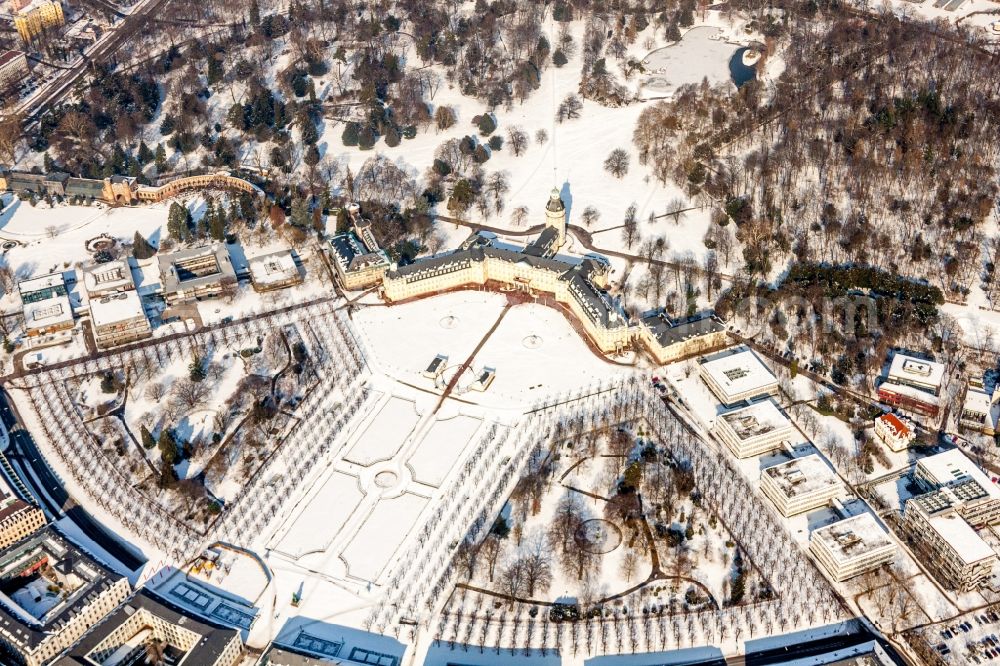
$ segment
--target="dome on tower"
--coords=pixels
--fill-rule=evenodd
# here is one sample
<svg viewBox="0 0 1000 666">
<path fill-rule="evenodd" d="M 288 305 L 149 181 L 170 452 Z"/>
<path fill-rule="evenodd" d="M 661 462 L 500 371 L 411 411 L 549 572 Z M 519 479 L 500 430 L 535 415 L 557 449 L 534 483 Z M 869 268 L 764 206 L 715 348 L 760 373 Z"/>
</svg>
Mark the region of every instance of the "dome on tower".
<svg viewBox="0 0 1000 666">
<path fill-rule="evenodd" d="M 550 198 L 546 206 L 546 210 L 553 212 L 565 211 L 565 207 L 563 202 L 561 199 L 558 189 L 553 188 L 550 195 Z"/>
</svg>

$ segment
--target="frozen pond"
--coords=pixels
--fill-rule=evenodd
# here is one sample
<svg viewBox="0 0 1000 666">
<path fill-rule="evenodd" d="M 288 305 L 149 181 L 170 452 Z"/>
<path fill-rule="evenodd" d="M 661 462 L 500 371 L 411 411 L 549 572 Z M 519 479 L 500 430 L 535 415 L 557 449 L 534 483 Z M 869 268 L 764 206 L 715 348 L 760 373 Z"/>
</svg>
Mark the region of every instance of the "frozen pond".
<svg viewBox="0 0 1000 666">
<path fill-rule="evenodd" d="M 704 78 L 712 85 L 732 79 L 730 61 L 741 48 L 720 39 L 722 31 L 716 27 L 702 26 L 688 31 L 678 43 L 658 49 L 647 55 L 643 62 L 648 74 L 643 83 L 643 91 L 646 96 L 671 93 L 682 85 L 700 83 Z"/>
</svg>

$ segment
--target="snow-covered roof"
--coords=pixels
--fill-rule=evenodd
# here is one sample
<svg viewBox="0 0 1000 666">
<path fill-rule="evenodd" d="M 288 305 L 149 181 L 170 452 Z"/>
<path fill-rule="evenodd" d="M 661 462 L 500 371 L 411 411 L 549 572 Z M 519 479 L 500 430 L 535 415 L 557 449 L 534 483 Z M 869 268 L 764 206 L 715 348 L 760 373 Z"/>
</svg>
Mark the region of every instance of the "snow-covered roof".
<svg viewBox="0 0 1000 666">
<path fill-rule="evenodd" d="M 168 294 L 183 290 L 216 284 L 228 279 L 235 281 L 236 275 L 226 246 L 220 242 L 216 244 L 187 249 L 167 254 L 158 254 L 158 260 L 164 292 Z"/>
<path fill-rule="evenodd" d="M 725 330 L 724 326 L 712 315 L 698 315 L 682 320 L 672 320 L 663 311 L 648 314 L 641 319 L 642 323 L 650 329 L 660 345 L 664 347 L 693 338 L 707 335 Z"/>
<path fill-rule="evenodd" d="M 970 480 L 974 481 L 983 488 L 984 492 L 995 498 L 1000 498 L 1000 490 L 978 466 L 959 449 L 952 449 L 945 452 L 921 458 L 917 463 L 926 478 L 943 487 Z"/>
<path fill-rule="evenodd" d="M 90 300 L 89 306 L 94 327 L 100 327 L 145 316 L 144 310 L 140 297 L 136 291 L 130 290 Z"/>
<path fill-rule="evenodd" d="M 928 520 L 932 528 L 942 539 L 948 543 L 965 564 L 971 564 L 995 555 L 994 551 L 984 539 L 956 512 L 948 512 L 937 515 L 930 516 Z"/>
<path fill-rule="evenodd" d="M 834 556 L 841 560 L 850 560 L 864 556 L 876 550 L 894 545 L 885 529 L 880 526 L 872 514 L 865 512 L 817 529 L 810 535 L 810 539 L 815 539 L 823 542 Z"/>
<path fill-rule="evenodd" d="M 23 16 L 43 7 L 53 4 L 53 0 L 31 0 L 33 1 L 19 10 L 18 14 Z"/>
<path fill-rule="evenodd" d="M 65 282 L 62 273 L 53 273 L 46 275 L 40 276 L 24 280 L 18 283 L 18 290 L 22 295 L 44 290 L 57 288 L 65 286 Z"/>
<path fill-rule="evenodd" d="M 888 374 L 889 381 L 909 381 L 929 386 L 940 387 L 945 369 L 943 364 L 898 353 L 893 357 Z"/>
<path fill-rule="evenodd" d="M 887 391 L 891 393 L 908 397 L 913 399 L 919 402 L 931 405 L 940 405 L 939 397 L 933 394 L 915 387 L 897 383 L 892 381 L 886 381 L 879 385 L 879 391 Z"/>
<path fill-rule="evenodd" d="M 838 485 L 838 480 L 836 475 L 830 467 L 815 453 L 764 469 L 762 473 L 768 475 L 785 497 L 790 498 L 831 488 Z"/>
<path fill-rule="evenodd" d="M 776 378 L 757 356 L 749 349 L 745 348 L 734 353 L 723 353 L 707 360 L 701 365 L 701 371 L 713 378 L 718 385 L 731 395 L 762 389 L 777 383 Z"/>
<path fill-rule="evenodd" d="M 121 259 L 115 261 L 88 266 L 82 269 L 84 285 L 88 293 L 103 292 L 134 288 L 134 284 L 130 266 L 127 259 Z"/>
<path fill-rule="evenodd" d="M 964 404 L 964 409 L 985 415 L 989 414 L 992 406 L 992 398 L 990 394 L 978 389 L 969 388 L 966 393 Z"/>
<path fill-rule="evenodd" d="M 68 295 L 58 295 L 48 298 L 26 303 L 23 310 L 25 325 L 27 329 L 37 329 L 62 324 L 73 320 L 72 307 Z"/>
<path fill-rule="evenodd" d="M 301 277 L 291 250 L 289 249 L 249 258 L 249 268 L 254 284 L 266 284 L 280 282 Z"/>
<path fill-rule="evenodd" d="M 746 440 L 780 430 L 790 428 L 791 424 L 789 420 L 770 399 L 752 405 L 721 414 L 720 418 L 729 426 L 740 440 Z"/>
<path fill-rule="evenodd" d="M 390 262 L 384 251 L 369 252 L 352 231 L 347 233 L 339 234 L 330 239 L 330 243 L 334 259 L 344 273 L 358 271 L 377 266 L 388 266 Z"/>
</svg>

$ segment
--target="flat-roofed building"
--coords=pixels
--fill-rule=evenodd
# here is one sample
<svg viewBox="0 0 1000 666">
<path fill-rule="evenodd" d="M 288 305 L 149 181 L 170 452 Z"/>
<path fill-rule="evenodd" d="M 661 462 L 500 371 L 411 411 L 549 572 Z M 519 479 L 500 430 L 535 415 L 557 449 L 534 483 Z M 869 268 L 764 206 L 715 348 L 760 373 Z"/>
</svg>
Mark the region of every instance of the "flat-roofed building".
<svg viewBox="0 0 1000 666">
<path fill-rule="evenodd" d="M 813 454 L 766 468 L 761 473 L 761 490 L 776 506 L 784 516 L 789 517 L 825 506 L 841 493 L 841 484 L 835 473 L 822 459 L 819 455 Z"/>
<path fill-rule="evenodd" d="M 91 298 L 109 295 L 121 291 L 135 290 L 135 286 L 131 269 L 127 258 L 114 261 L 87 266 L 82 269 L 84 287 Z"/>
<path fill-rule="evenodd" d="M 438 354 L 432 360 L 422 374 L 425 377 L 436 381 L 444 372 L 447 366 L 448 356 L 440 354 Z"/>
<path fill-rule="evenodd" d="M 7 90 L 21 84 L 29 75 L 29 68 L 25 52 L 14 50 L 9 50 L 0 54 L 0 90 Z"/>
<path fill-rule="evenodd" d="M 125 600 L 130 592 L 129 580 L 113 572 L 80 551 L 50 525 L 0 552 L 0 582 L 5 592 L 0 608 L 0 642 L 26 666 L 41 666 L 49 663 Z"/>
<path fill-rule="evenodd" d="M 962 503 L 949 488 L 942 488 L 910 499 L 905 503 L 903 524 L 906 532 L 915 543 L 922 560 L 942 583 L 956 590 L 967 591 L 974 589 L 991 576 L 997 564 L 997 555 L 990 546 L 972 527 L 960 513 L 959 508 Z"/>
<path fill-rule="evenodd" d="M 327 666 L 333 664 L 338 664 L 354 663 L 345 661 L 346 655 L 341 655 L 344 645 L 343 641 L 334 641 L 314 636 L 304 631 L 298 633 L 295 637 L 293 645 L 274 643 L 269 647 L 259 661 L 257 666 Z M 385 655 L 382 661 L 372 662 L 385 664 L 385 666 L 398 666 L 398 658 L 391 655 Z"/>
<path fill-rule="evenodd" d="M 61 272 L 21 281 L 18 286 L 23 306 L 22 310 L 26 334 L 30 337 L 48 335 L 73 328 L 74 324 L 73 311 L 65 281 Z"/>
<path fill-rule="evenodd" d="M 936 417 L 940 412 L 941 407 L 939 398 L 931 393 L 909 386 L 887 381 L 879 385 L 877 394 L 879 401 L 894 407 L 930 417 Z"/>
<path fill-rule="evenodd" d="M 164 254 L 158 254 L 158 259 L 163 293 L 168 304 L 188 303 L 225 294 L 229 290 L 235 290 L 237 283 L 237 277 L 228 251 L 224 244 L 216 244 Z"/>
<path fill-rule="evenodd" d="M 945 372 L 945 365 L 935 362 L 898 353 L 893 356 L 885 381 L 878 386 L 878 397 L 881 402 L 929 416 L 936 416 L 940 410 L 939 395 Z"/>
<path fill-rule="evenodd" d="M 992 393 L 988 392 L 981 387 L 975 387 L 970 385 L 966 391 L 959 422 L 961 427 L 973 430 L 991 436 L 996 433 L 1000 422 L 1000 387 L 995 388 Z"/>
<path fill-rule="evenodd" d="M 728 339 L 725 327 L 712 315 L 697 316 L 682 320 L 672 320 L 663 312 L 646 315 L 641 320 L 639 330 L 639 338 L 658 364 L 671 363 L 686 357 L 702 354 L 726 346 Z"/>
<path fill-rule="evenodd" d="M 874 419 L 874 430 L 879 439 L 894 452 L 900 452 L 907 449 L 915 439 L 915 433 L 912 427 L 902 419 L 891 413 L 886 413 Z"/>
<path fill-rule="evenodd" d="M 249 258 L 249 271 L 254 291 L 263 292 L 281 289 L 302 283 L 304 279 L 303 274 L 296 260 L 293 250 L 288 249 Z"/>
<path fill-rule="evenodd" d="M 866 512 L 817 529 L 810 534 L 809 547 L 811 552 L 831 579 L 838 582 L 844 581 L 889 563 L 895 558 L 896 546 L 884 528 L 880 526 L 873 515 Z"/>
<path fill-rule="evenodd" d="M 745 407 L 720 414 L 716 419 L 713 428 L 713 432 L 737 458 L 743 458 L 761 455 L 776 449 L 793 436 L 794 428 L 790 421 L 771 400 L 765 400 Z"/>
<path fill-rule="evenodd" d="M 65 654 L 56 661 L 54 666 L 91 666 L 95 664 L 114 664 L 119 665 L 141 663 L 149 646 L 155 641 L 169 657 L 167 663 L 197 666 L 234 666 L 242 660 L 243 644 L 238 630 L 210 623 L 203 619 L 192 615 L 155 594 L 144 589 L 138 592 L 104 620 L 98 623 Z"/>
<path fill-rule="evenodd" d="M 938 395 L 944 378 L 945 368 L 943 364 L 898 353 L 893 356 L 887 376 L 887 380 L 894 383 L 919 389 L 934 395 Z"/>
<path fill-rule="evenodd" d="M 703 360 L 699 365 L 699 372 L 702 379 L 724 406 L 732 406 L 742 402 L 778 393 L 778 383 L 776 378 L 763 362 L 748 348 L 742 347 L 714 355 Z"/>
<path fill-rule="evenodd" d="M 152 337 L 152 330 L 140 297 L 135 290 L 130 290 L 90 299 L 89 306 L 95 341 L 98 347 L 106 348 Z"/>
<path fill-rule="evenodd" d="M 960 449 L 953 449 L 941 453 L 919 459 L 916 464 L 913 475 L 918 484 L 926 491 L 933 491 L 945 488 L 950 490 L 954 497 L 959 513 L 974 527 L 979 527 L 1000 522 L 1000 488 L 971 460 Z"/>
</svg>

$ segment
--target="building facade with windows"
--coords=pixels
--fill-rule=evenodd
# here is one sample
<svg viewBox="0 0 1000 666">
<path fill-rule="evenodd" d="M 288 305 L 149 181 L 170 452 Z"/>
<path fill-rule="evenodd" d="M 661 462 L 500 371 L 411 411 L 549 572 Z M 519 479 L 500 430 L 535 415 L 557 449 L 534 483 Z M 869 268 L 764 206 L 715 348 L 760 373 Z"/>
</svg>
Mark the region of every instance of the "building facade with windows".
<svg viewBox="0 0 1000 666">
<path fill-rule="evenodd" d="M 809 536 L 809 549 L 818 562 L 831 579 L 837 582 L 841 582 L 877 568 L 893 561 L 897 550 L 896 546 L 884 528 L 880 526 L 873 515 L 866 512 L 814 530 Z"/>
<path fill-rule="evenodd" d="M 673 320 L 661 312 L 644 316 L 640 322 L 638 336 L 643 345 L 659 365 L 675 362 L 684 358 L 707 353 L 725 347 L 728 342 L 728 336 L 724 326 L 713 315 L 692 317 L 684 320 Z"/>
<path fill-rule="evenodd" d="M 72 329 L 74 325 L 73 310 L 65 280 L 61 272 L 21 281 L 17 286 L 20 294 L 26 335 L 30 337 L 48 336 Z"/>
<path fill-rule="evenodd" d="M 124 291 L 130 291 L 135 289 L 135 285 L 130 264 L 128 259 L 121 259 L 113 261 L 86 266 L 82 269 L 83 283 L 89 297 L 101 297 Z"/>
<path fill-rule="evenodd" d="M 776 378 L 762 361 L 748 347 L 738 347 L 714 355 L 701 360 L 699 364 L 699 372 L 703 381 L 724 406 L 730 407 L 742 402 L 778 394 L 778 383 Z"/>
<path fill-rule="evenodd" d="M 784 516 L 789 517 L 826 506 L 841 493 L 841 485 L 835 473 L 822 459 L 819 455 L 813 454 L 766 468 L 761 473 L 761 490 L 775 505 Z"/>
<path fill-rule="evenodd" d="M 992 548 L 972 527 L 962 516 L 959 509 L 961 502 L 949 488 L 943 488 L 910 499 L 905 503 L 903 525 L 906 532 L 916 545 L 916 549 L 922 560 L 942 583 L 956 590 L 967 591 L 975 589 L 992 576 L 999 558 Z"/>
<path fill-rule="evenodd" d="M 794 427 L 790 421 L 772 401 L 768 399 L 737 409 L 719 414 L 713 425 L 713 432 L 737 458 L 743 458 L 762 455 L 781 447 L 783 442 L 788 441 L 794 436 Z"/>
<path fill-rule="evenodd" d="M 294 250 L 287 249 L 263 255 L 259 255 L 249 259 L 249 272 L 254 290 L 260 292 L 272 291 L 282 289 L 302 283 L 304 279 L 303 273 L 298 264 Z"/>
<path fill-rule="evenodd" d="M 99 348 L 108 348 L 152 337 L 152 330 L 140 297 L 136 291 L 131 290 L 91 299 L 89 305 L 95 342 Z"/>
<path fill-rule="evenodd" d="M 0 55 L 0 90 L 7 90 L 19 85 L 29 76 L 29 68 L 25 52 L 14 50 L 9 50 Z"/>
<path fill-rule="evenodd" d="M 224 244 L 216 244 L 157 255 L 163 293 L 167 303 L 171 305 L 194 302 L 200 300 L 219 296 L 236 289 L 238 281 L 228 250 Z"/>
<path fill-rule="evenodd" d="M 900 452 L 907 449 L 915 439 L 915 433 L 912 426 L 894 414 L 888 413 L 877 417 L 874 421 L 874 432 L 883 443 L 894 452 Z"/>
<path fill-rule="evenodd" d="M 33 0 L 29 4 L 20 9 L 14 18 L 15 27 L 24 43 L 29 43 L 47 29 L 64 25 L 65 21 L 63 9 L 59 0 Z"/>
<path fill-rule="evenodd" d="M 945 373 L 945 366 L 942 364 L 896 352 L 892 359 L 885 380 L 878 386 L 878 399 L 887 404 L 928 416 L 937 416 L 940 410 L 939 396 Z"/>
</svg>

